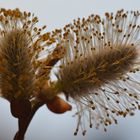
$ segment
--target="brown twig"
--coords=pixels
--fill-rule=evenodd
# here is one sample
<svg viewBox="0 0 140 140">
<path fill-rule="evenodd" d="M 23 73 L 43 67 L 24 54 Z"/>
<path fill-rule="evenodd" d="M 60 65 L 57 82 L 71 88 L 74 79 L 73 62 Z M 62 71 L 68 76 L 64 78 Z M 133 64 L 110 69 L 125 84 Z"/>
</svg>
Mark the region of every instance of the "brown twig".
<svg viewBox="0 0 140 140">
<path fill-rule="evenodd" d="M 30 117 L 19 119 L 18 121 L 18 125 L 19 129 L 15 136 L 13 140 L 24 140 L 24 137 L 30 123 L 37 110 L 42 106 L 45 104 L 42 102 L 38 102 L 37 104 L 33 106 L 31 113 L 29 116 Z"/>
</svg>

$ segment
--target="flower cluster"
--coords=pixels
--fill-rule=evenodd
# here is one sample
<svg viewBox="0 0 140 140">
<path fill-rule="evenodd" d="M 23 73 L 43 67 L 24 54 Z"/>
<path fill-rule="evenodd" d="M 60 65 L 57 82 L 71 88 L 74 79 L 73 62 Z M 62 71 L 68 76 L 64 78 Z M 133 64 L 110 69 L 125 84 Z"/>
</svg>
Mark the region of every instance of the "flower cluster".
<svg viewBox="0 0 140 140">
<path fill-rule="evenodd" d="M 87 119 L 90 127 L 94 126 L 97 128 L 101 125 L 106 132 L 106 126 L 107 126 L 113 123 L 117 123 L 116 116 L 124 116 L 124 117 L 128 114 L 133 115 L 135 109 L 140 108 L 138 101 L 140 98 L 140 84 L 139 79 L 140 75 L 139 68 L 140 60 L 139 62 L 140 56 L 139 52 L 140 38 L 139 34 L 140 32 L 140 27 L 137 23 L 138 18 L 140 14 L 138 11 L 125 12 L 121 10 L 114 15 L 111 13 L 105 13 L 105 18 L 101 19 L 99 15 L 92 15 L 85 19 L 86 18 L 76 20 L 72 23 L 65 26 L 62 32 L 63 40 L 62 44 L 66 49 L 66 54 L 61 61 L 59 71 L 56 75 L 58 79 L 56 86 L 59 90 L 59 91 L 63 92 L 67 99 L 72 99 L 72 102 L 76 105 L 77 111 L 76 115 L 78 118 L 77 126 L 75 134 L 76 135 L 80 126 L 83 131 L 83 135 L 85 135 L 86 129 L 84 124 Z"/>
<path fill-rule="evenodd" d="M 6 10 L 2 8 L 0 11 L 0 84 L 1 96 L 9 101 L 11 106 L 11 112 L 13 116 L 19 118 L 23 117 L 27 117 L 30 113 L 33 107 L 40 99 L 40 93 L 44 94 L 42 88 L 47 80 L 48 82 L 50 76 L 50 72 L 52 68 L 55 64 L 64 54 L 64 50 L 62 46 L 58 45 L 58 43 L 49 32 L 45 33 L 46 25 L 40 28 L 36 27 L 37 21 L 38 23 L 38 18 L 29 12 L 22 12 L 18 9 L 11 10 L 11 9 Z M 53 49 L 50 50 L 50 44 Z M 47 96 L 51 97 L 49 94 Z"/>
<path fill-rule="evenodd" d="M 0 12 L 0 59 L 0 83 L 1 93 L 4 98 L 11 100 L 14 98 L 33 98 L 39 91 L 44 82 L 49 79 L 50 68 L 54 65 L 53 63 L 58 61 L 61 57 L 61 47 L 57 48 L 57 47 L 52 51 L 50 51 L 50 45 L 56 42 L 49 32 L 45 33 L 42 33 L 46 26 L 44 26 L 41 28 L 36 27 L 36 23 L 38 22 L 38 18 L 29 12 L 22 12 L 18 9 L 11 10 L 1 9 Z M 45 54 L 45 58 L 41 56 L 42 53 Z M 44 72 L 45 69 L 45 74 Z"/>
<path fill-rule="evenodd" d="M 100 15 L 92 15 L 87 18 L 74 20 L 74 22 L 67 25 L 62 29 L 57 29 L 51 32 L 43 33 L 46 26 L 39 28 L 35 27 L 39 19 L 29 12 L 22 12 L 18 9 L 11 10 L 1 9 L 0 12 L 0 82 L 1 96 L 10 101 L 13 116 L 20 118 L 26 114 L 31 118 L 34 113 L 34 104 L 39 101 L 41 104 L 46 104 L 49 109 L 55 113 L 63 113 L 71 109 L 71 105 L 70 105 L 59 97 L 57 95 L 63 93 L 68 101 L 71 101 L 76 106 L 77 126 L 74 135 L 77 135 L 80 128 L 84 136 L 86 132 L 86 121 L 89 122 L 90 127 L 94 126 L 97 128 L 101 125 L 106 132 L 106 126 L 117 122 L 116 116 L 134 115 L 134 111 L 140 108 L 139 102 L 140 96 L 140 84 L 139 80 L 140 76 L 140 55 L 139 51 L 140 43 L 140 26 L 137 22 L 140 14 L 138 11 L 125 12 L 124 10 L 119 10 L 116 14 L 110 13 L 105 13 L 105 18 L 101 19 Z M 55 73 L 57 80 L 53 81 L 50 75 L 56 65 L 57 71 Z"/>
</svg>

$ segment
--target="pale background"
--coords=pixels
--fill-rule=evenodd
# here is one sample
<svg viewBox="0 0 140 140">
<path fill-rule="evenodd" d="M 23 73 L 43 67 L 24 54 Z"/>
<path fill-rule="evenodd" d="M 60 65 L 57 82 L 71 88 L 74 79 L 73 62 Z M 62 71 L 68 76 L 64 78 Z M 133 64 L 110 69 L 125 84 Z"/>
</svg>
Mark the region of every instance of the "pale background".
<svg viewBox="0 0 140 140">
<path fill-rule="evenodd" d="M 56 115 L 48 111 L 46 107 L 42 107 L 37 113 L 34 118 L 27 132 L 25 140 L 140 140 L 140 112 L 136 112 L 136 115 L 133 117 L 127 117 L 127 119 L 119 119 L 119 124 L 108 127 L 108 132 L 106 133 L 102 132 L 101 130 L 89 129 L 87 134 L 84 138 L 80 133 L 77 137 L 73 136 L 73 133 L 75 129 L 76 123 L 76 119 L 72 117 L 73 112 L 62 115 Z M 56 28 L 60 28 L 74 19 L 78 17 L 86 17 L 91 14 L 94 13 L 102 15 L 105 11 L 115 12 L 116 10 L 124 8 L 126 10 L 139 10 L 140 6 L 140 0 L 0 0 L 0 7 L 9 8 L 20 8 L 21 10 L 25 10 L 30 11 L 34 13 L 39 17 L 40 21 L 39 25 L 44 25 L 44 24 L 48 26 L 48 32 Z M 17 120 L 12 117 L 10 113 L 9 107 L 9 103 L 1 98 L 0 101 L 0 140 L 11 140 L 15 133 L 17 129 Z"/>
</svg>

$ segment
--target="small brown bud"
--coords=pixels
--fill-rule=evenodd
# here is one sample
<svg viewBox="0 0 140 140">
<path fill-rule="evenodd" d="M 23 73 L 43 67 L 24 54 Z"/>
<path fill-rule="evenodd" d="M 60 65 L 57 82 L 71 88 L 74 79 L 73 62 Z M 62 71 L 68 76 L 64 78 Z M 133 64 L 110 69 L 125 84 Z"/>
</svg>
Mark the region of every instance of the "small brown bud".
<svg viewBox="0 0 140 140">
<path fill-rule="evenodd" d="M 72 108 L 72 106 L 59 97 L 57 96 L 55 96 L 52 100 L 48 100 L 46 104 L 49 110 L 55 113 L 60 114 L 67 112 L 65 111 L 70 111 Z"/>
</svg>

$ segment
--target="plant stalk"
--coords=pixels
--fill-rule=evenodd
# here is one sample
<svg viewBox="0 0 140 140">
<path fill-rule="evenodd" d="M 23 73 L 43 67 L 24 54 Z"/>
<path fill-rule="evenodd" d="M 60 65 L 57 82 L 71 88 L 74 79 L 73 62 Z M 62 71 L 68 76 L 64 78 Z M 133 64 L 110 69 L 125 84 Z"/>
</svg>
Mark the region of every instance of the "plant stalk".
<svg viewBox="0 0 140 140">
<path fill-rule="evenodd" d="M 19 129 L 17 133 L 16 132 L 15 136 L 13 140 L 24 140 L 25 134 L 32 119 L 36 112 L 40 107 L 44 105 L 44 103 L 42 102 L 38 102 L 38 103 L 34 105 L 30 114 L 29 117 L 20 119 L 18 119 L 18 129 Z"/>
</svg>

